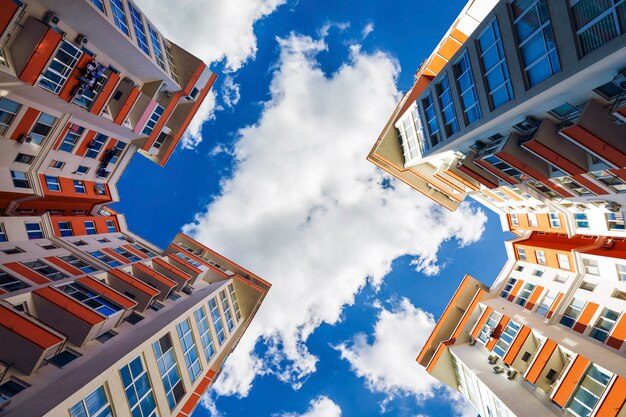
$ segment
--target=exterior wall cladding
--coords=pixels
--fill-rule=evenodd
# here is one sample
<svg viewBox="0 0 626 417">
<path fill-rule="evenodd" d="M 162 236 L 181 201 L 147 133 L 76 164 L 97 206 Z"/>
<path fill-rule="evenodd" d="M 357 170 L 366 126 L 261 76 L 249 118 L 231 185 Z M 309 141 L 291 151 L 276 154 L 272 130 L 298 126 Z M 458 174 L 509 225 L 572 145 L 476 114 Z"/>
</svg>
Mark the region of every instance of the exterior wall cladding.
<svg viewBox="0 0 626 417">
<path fill-rule="evenodd" d="M 601 417 L 626 416 L 626 233 L 623 209 L 626 203 L 626 4 L 623 0 L 470 0 L 436 49 L 418 70 L 414 86 L 401 100 L 368 156 L 370 161 L 451 211 L 469 195 L 499 214 L 503 228 L 517 237 L 505 243 L 509 259 L 491 288 L 466 275 L 416 360 L 433 376 L 462 393 L 482 416 L 594 416 Z"/>
<path fill-rule="evenodd" d="M 0 417 L 189 416 L 250 323 L 270 287 L 266 281 L 181 233 L 164 251 L 128 230 L 124 217 L 107 207 L 119 199 L 115 185 L 136 152 L 164 166 L 216 78 L 203 62 L 166 39 L 132 2 L 125 0 L 0 0 L 0 275 Z"/>
</svg>

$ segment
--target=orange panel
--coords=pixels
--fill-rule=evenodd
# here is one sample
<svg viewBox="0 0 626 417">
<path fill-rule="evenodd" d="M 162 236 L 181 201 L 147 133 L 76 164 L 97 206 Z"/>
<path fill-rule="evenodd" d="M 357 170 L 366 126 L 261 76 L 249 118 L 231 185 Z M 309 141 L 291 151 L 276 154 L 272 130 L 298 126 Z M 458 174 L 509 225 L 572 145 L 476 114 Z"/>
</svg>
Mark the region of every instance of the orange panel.
<svg viewBox="0 0 626 417">
<path fill-rule="evenodd" d="M 616 417 L 620 411 L 624 406 L 626 402 L 626 379 L 618 375 L 618 377 L 610 388 L 604 400 L 601 404 L 596 414 L 595 415 L 599 417 Z"/>
<path fill-rule="evenodd" d="M 91 277 L 83 277 L 77 281 L 86 286 L 119 305 L 128 310 L 137 306 L 137 302 L 134 301 L 124 296 L 102 282 Z"/>
<path fill-rule="evenodd" d="M 43 349 L 47 349 L 63 342 L 62 338 L 49 331 L 42 327 L 37 325 L 15 311 L 9 308 L 4 305 L 0 305 L 0 326 L 1 326 L 27 340 Z"/>
<path fill-rule="evenodd" d="M 118 84 L 120 77 L 118 74 L 111 72 L 108 76 L 107 80 L 105 84 L 102 88 L 100 92 L 92 104 L 91 108 L 89 110 L 90 113 L 96 114 L 100 114 L 105 105 L 108 101 L 113 92 Z"/>
<path fill-rule="evenodd" d="M 101 251 L 125 264 L 129 263 L 130 261 L 129 259 L 118 253 L 109 248 L 102 248 Z"/>
<path fill-rule="evenodd" d="M 148 257 L 148 255 L 134 248 L 130 245 L 124 245 L 121 247 L 142 259 L 147 259 Z"/>
<path fill-rule="evenodd" d="M 172 288 L 176 287 L 177 283 L 171 280 L 165 276 L 152 269 L 141 263 L 134 263 L 133 266 L 149 275 L 158 280 L 162 283 Z M 153 259 L 154 262 L 157 258 Z"/>
<path fill-rule="evenodd" d="M 493 332 L 493 336 L 488 342 L 486 345 L 486 348 L 491 351 L 494 348 L 506 326 L 510 320 L 508 316 L 502 316 L 501 320 L 499 322 L 495 328 Z"/>
<path fill-rule="evenodd" d="M 91 142 L 96 135 L 96 131 L 87 131 L 84 135 L 82 139 L 79 143 L 77 148 L 75 149 L 74 154 L 78 156 L 84 156 L 86 153 L 88 149 Z"/>
<path fill-rule="evenodd" d="M 553 395 L 552 400 L 557 404 L 564 408 L 582 376 L 586 370 L 589 362 L 585 357 L 578 355 L 565 376 Z"/>
<path fill-rule="evenodd" d="M 33 53 L 20 73 L 19 78 L 26 83 L 34 86 L 40 75 L 45 69 L 49 61 L 52 57 L 61 41 L 61 35 L 52 29 L 50 27 L 40 40 Z"/>
<path fill-rule="evenodd" d="M 608 345 L 614 348 L 619 350 L 626 339 L 626 314 L 622 314 L 621 318 L 618 321 L 615 326 L 606 343 Z"/>
<path fill-rule="evenodd" d="M 151 148 L 153 144 L 157 139 L 163 128 L 171 115 L 177 107 L 184 93 L 181 91 L 177 91 L 172 97 L 169 103 L 154 127 L 153 130 L 145 143 L 142 147 L 142 149 L 147 151 Z"/>
<path fill-rule="evenodd" d="M 514 299 L 517 295 L 520 289 L 524 283 L 524 281 L 518 279 L 508 296 L 507 299 L 509 301 L 513 301 Z"/>
<path fill-rule="evenodd" d="M 463 330 L 466 326 L 472 314 L 477 307 L 478 304 L 486 292 L 480 288 L 476 293 L 470 305 L 469 305 L 451 337 L 451 339 L 457 339 L 461 334 Z"/>
<path fill-rule="evenodd" d="M 54 150 L 58 150 L 60 147 L 65 137 L 73 125 L 72 123 L 67 123 L 63 130 L 62 131 L 57 138 L 53 148 Z"/>
<path fill-rule="evenodd" d="M 36 284 L 45 284 L 50 282 L 50 280 L 44 276 L 17 262 L 9 263 L 3 265 L 3 266 L 16 272 L 22 276 L 35 283 Z"/>
<path fill-rule="evenodd" d="M 202 273 L 202 270 L 201 270 L 185 260 L 171 254 L 169 256 L 168 254 L 168 259 L 172 262 L 179 265 L 182 265 L 187 268 L 191 270 L 195 273 L 197 274 Z"/>
<path fill-rule="evenodd" d="M 525 377 L 530 383 L 535 384 L 539 377 L 539 376 L 544 369 L 546 364 L 552 355 L 558 344 L 551 339 L 547 339 L 545 343 L 544 343 L 531 366 L 528 370 Z"/>
<path fill-rule="evenodd" d="M 141 91 L 137 87 L 133 87 L 123 104 L 113 122 L 121 126 L 128 115 L 141 94 Z"/>
<path fill-rule="evenodd" d="M 54 256 L 44 258 L 45 260 L 54 265 L 71 274 L 72 275 L 77 276 L 84 275 L 85 273 L 66 262 Z"/>
<path fill-rule="evenodd" d="M 599 155 L 616 166 L 621 167 L 626 166 L 626 155 L 616 148 L 607 143 L 581 126 L 577 125 L 574 125 L 563 130 L 562 132 L 565 136 L 582 145 L 598 155 Z"/>
<path fill-rule="evenodd" d="M 201 397 L 201 396 L 195 393 L 192 393 L 190 397 L 184 405 L 181 410 L 181 413 L 188 414 L 186 415 L 191 415 L 193 411 L 199 402 Z"/>
<path fill-rule="evenodd" d="M 522 326 L 517 335 L 515 339 L 511 345 L 503 360 L 504 363 L 510 366 L 513 362 L 521 349 L 522 346 L 526 340 L 531 331 L 530 327 Z"/>
<path fill-rule="evenodd" d="M 23 135 L 27 135 L 31 130 L 35 122 L 41 113 L 40 111 L 34 108 L 27 108 L 26 112 L 23 115 L 11 136 L 11 139 L 16 140 Z"/>
<path fill-rule="evenodd" d="M 66 81 L 65 85 L 64 85 L 59 93 L 59 97 L 64 101 L 71 102 L 73 98 L 72 94 L 72 90 L 80 84 L 80 80 L 78 78 L 79 71 L 80 71 L 86 67 L 88 63 L 92 61 L 93 57 L 86 53 L 84 53 L 79 60 Z"/>
<path fill-rule="evenodd" d="M 0 35 L 5 31 L 10 23 L 19 7 L 14 1 L 10 0 L 0 0 Z"/>
<path fill-rule="evenodd" d="M 564 293 L 558 293 L 558 294 L 553 303 L 549 311 L 546 316 L 546 318 L 550 319 L 558 307 L 560 303 L 564 297 Z"/>
<path fill-rule="evenodd" d="M 112 269 L 108 271 L 108 272 L 115 277 L 120 280 L 153 297 L 161 293 L 151 286 L 121 270 L 116 269 Z"/>
<path fill-rule="evenodd" d="M 528 301 L 525 306 L 526 309 L 531 310 L 536 304 L 544 289 L 545 288 L 541 286 L 537 286 L 532 293 L 528 300 Z"/>
<path fill-rule="evenodd" d="M 489 317 L 493 311 L 492 307 L 487 307 L 480 318 L 477 322 L 471 334 L 472 337 L 477 338 L 481 330 L 482 329 L 489 318 Z"/>
<path fill-rule="evenodd" d="M 87 307 L 81 303 L 63 293 L 62 292 L 51 287 L 44 287 L 34 291 L 34 293 L 53 304 L 55 304 L 58 308 L 66 311 L 85 322 L 93 326 L 106 320 L 105 317 Z"/>
<path fill-rule="evenodd" d="M 590 302 L 589 301 L 579 316 L 577 321 L 573 327 L 573 330 L 582 334 L 586 329 L 599 306 L 598 304 Z"/>
<path fill-rule="evenodd" d="M 426 368 L 427 372 L 431 373 L 434 367 L 442 355 L 444 351 L 446 351 L 448 346 L 450 346 L 454 344 L 455 340 L 451 339 L 451 340 L 444 341 L 440 343 L 435 353 L 428 364 Z"/>
</svg>

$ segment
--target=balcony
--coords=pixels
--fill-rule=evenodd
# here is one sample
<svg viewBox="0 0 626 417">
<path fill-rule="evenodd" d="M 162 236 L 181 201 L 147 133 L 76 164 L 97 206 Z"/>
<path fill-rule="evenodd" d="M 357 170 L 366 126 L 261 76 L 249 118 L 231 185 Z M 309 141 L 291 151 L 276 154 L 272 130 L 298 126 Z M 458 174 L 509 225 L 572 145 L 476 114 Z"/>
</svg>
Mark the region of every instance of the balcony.
<svg viewBox="0 0 626 417">
<path fill-rule="evenodd" d="M 476 151 L 472 150 L 468 152 L 467 156 L 460 161 L 456 168 L 463 173 L 489 189 L 494 189 L 499 187 L 499 178 L 489 171 L 481 167 L 475 163 Z"/>
<path fill-rule="evenodd" d="M 546 339 L 532 359 L 524 376 L 526 380 L 550 395 L 555 387 L 555 383 L 569 362 L 569 357 L 566 353 L 562 351 L 558 344 L 552 339 Z"/>
<path fill-rule="evenodd" d="M 132 269 L 132 275 L 143 282 L 157 290 L 159 294 L 156 298 L 161 301 L 165 300 L 173 290 L 179 291 L 183 285 L 178 285 L 177 281 L 172 280 L 172 279 L 156 270 L 149 267 L 140 262 L 138 262 L 133 264 Z"/>
<path fill-rule="evenodd" d="M 150 285 L 126 272 L 120 269 L 112 269 L 108 271 L 107 282 L 111 287 L 133 299 L 133 300 L 137 305 L 136 310 L 141 312 L 145 310 L 160 293 L 160 291 Z"/>
<path fill-rule="evenodd" d="M 24 315 L 4 305 L 0 305 L 0 341 L 0 360 L 9 364 L 25 374 L 31 374 L 39 367 L 44 358 L 54 355 L 65 341 L 64 337 L 31 318 Z"/>
</svg>

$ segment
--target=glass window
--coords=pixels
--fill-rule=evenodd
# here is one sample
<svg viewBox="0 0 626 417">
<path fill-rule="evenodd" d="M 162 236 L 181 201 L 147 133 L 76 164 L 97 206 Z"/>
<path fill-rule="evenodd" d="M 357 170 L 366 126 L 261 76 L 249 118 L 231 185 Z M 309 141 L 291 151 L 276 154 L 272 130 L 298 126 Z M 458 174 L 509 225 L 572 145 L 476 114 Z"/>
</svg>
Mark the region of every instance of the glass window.
<svg viewBox="0 0 626 417">
<path fill-rule="evenodd" d="M 73 182 L 75 190 L 76 193 L 80 193 L 82 194 L 86 193 L 85 184 L 84 186 L 84 181 L 80 180 L 74 180 Z"/>
<path fill-rule="evenodd" d="M 137 243 L 132 243 L 131 246 L 136 249 L 144 253 L 150 257 L 155 257 L 156 255 L 156 254 L 148 249 L 144 248 L 144 247 Z"/>
<path fill-rule="evenodd" d="M 533 86 L 555 74 L 560 71 L 560 64 L 550 20 L 546 0 L 514 0 L 511 7 L 514 17 L 514 23 L 518 44 L 529 86 Z"/>
<path fill-rule="evenodd" d="M 59 221 L 58 224 L 59 229 L 61 236 L 65 237 L 69 236 L 73 236 L 73 232 L 72 230 L 71 223 L 69 222 L 63 222 Z"/>
<path fill-rule="evenodd" d="M 525 248 L 517 248 L 517 251 L 519 260 L 524 261 L 527 259 L 526 255 Z"/>
<path fill-rule="evenodd" d="M 536 258 L 538 263 L 542 265 L 546 265 L 546 260 L 544 251 L 541 251 L 537 250 L 536 253 Z"/>
<path fill-rule="evenodd" d="M 29 164 L 32 162 L 35 157 L 32 155 L 22 153 L 18 153 L 15 159 L 14 158 L 14 162 Z"/>
<path fill-rule="evenodd" d="M 605 169 L 600 171 L 589 172 L 596 180 L 608 188 L 612 191 L 616 193 L 626 193 L 626 183 L 618 177 Z"/>
<path fill-rule="evenodd" d="M 117 229 L 114 221 L 112 220 L 107 220 L 106 223 L 107 229 L 109 233 L 113 233 L 117 232 Z"/>
<path fill-rule="evenodd" d="M 168 63 L 171 75 L 174 80 L 175 81 L 180 84 L 180 81 L 178 77 L 176 67 L 174 63 L 174 59 L 170 43 L 165 39 L 164 38 L 163 43 L 165 50 L 166 56 Z"/>
<path fill-rule="evenodd" d="M 238 321 L 241 319 L 241 314 L 238 301 L 237 295 L 235 291 L 234 285 L 231 282 L 228 286 L 229 291 L 231 299 L 233 302 L 233 307 L 235 312 L 235 316 Z"/>
<path fill-rule="evenodd" d="M 577 228 L 589 229 L 589 223 L 587 214 L 583 213 L 575 213 L 574 216 L 576 222 Z"/>
<path fill-rule="evenodd" d="M 565 311 L 562 318 L 561 317 L 560 323 L 570 328 L 572 328 L 580 314 L 584 305 L 586 301 L 578 299 L 573 299 L 572 301 Z"/>
<path fill-rule="evenodd" d="M 45 113 L 41 113 L 37 121 L 31 130 L 29 134 L 30 138 L 31 138 L 30 143 L 40 145 L 45 139 L 48 135 L 52 127 L 56 120 L 55 117 Z"/>
<path fill-rule="evenodd" d="M 491 336 L 491 332 L 496 328 L 501 318 L 500 314 L 496 312 L 492 312 L 490 316 L 478 335 L 478 339 L 484 344 L 488 342 Z"/>
<path fill-rule="evenodd" d="M 584 258 L 583 262 L 585 269 L 586 274 L 594 275 L 595 276 L 599 276 L 599 266 L 597 261 L 596 260 Z"/>
<path fill-rule="evenodd" d="M 572 412 L 581 417 L 589 417 L 594 410 L 606 388 L 613 376 L 612 373 L 593 363 L 588 369 L 582 381 L 574 393 L 566 409 Z"/>
<path fill-rule="evenodd" d="M 106 13 L 105 10 L 103 2 L 103 0 L 91 0 L 92 2 L 102 13 Z"/>
<path fill-rule="evenodd" d="M 72 255 L 66 255 L 68 256 L 64 256 L 60 257 L 60 259 L 78 269 L 86 273 L 90 273 L 95 271 L 98 270 L 94 267 L 79 259 Z"/>
<path fill-rule="evenodd" d="M 605 43 L 623 33 L 626 25 L 625 17 L 626 11 L 626 4 L 620 0 L 575 0 L 570 1 L 574 26 L 582 55 L 585 55 L 600 47 Z"/>
<path fill-rule="evenodd" d="M 538 308 L 537 309 L 536 313 L 544 317 L 545 317 L 556 298 L 558 294 L 558 291 L 554 290 L 549 290 L 545 296 L 543 298 Z"/>
<path fill-rule="evenodd" d="M 430 93 L 422 100 L 422 104 L 427 120 L 427 124 L 430 137 L 431 147 L 436 146 L 442 140 L 434 102 Z"/>
<path fill-rule="evenodd" d="M 0 135 L 4 135 L 5 133 L 11 125 L 16 115 L 19 111 L 21 107 L 19 103 L 8 99 L 4 97 L 0 97 Z"/>
<path fill-rule="evenodd" d="M 41 87 L 55 94 L 59 93 L 83 53 L 83 52 L 71 43 L 66 41 L 62 41 L 60 46 L 47 69 L 43 72 L 38 84 Z"/>
<path fill-rule="evenodd" d="M 68 131 L 65 136 L 59 148 L 59 150 L 67 152 L 72 152 L 77 144 L 80 137 L 84 131 L 84 128 L 77 125 L 73 124 Z"/>
<path fill-rule="evenodd" d="M 160 374 L 166 394 L 170 410 L 173 410 L 176 406 L 183 398 L 185 393 L 185 389 L 179 372 L 170 334 L 168 333 L 162 337 L 156 342 L 153 343 L 153 348 L 156 358 Z"/>
<path fill-rule="evenodd" d="M 476 120 L 480 119 L 482 115 L 474 79 L 467 51 L 466 50 L 454 66 L 454 71 L 458 88 L 460 92 L 460 97 L 464 115 L 465 123 L 469 124 Z"/>
<path fill-rule="evenodd" d="M 191 381 L 194 382 L 200 374 L 202 370 L 202 366 L 199 357 L 193 336 L 193 334 L 188 318 L 176 326 L 183 353 Z"/>
<path fill-rule="evenodd" d="M 203 348 L 207 362 L 211 360 L 216 353 L 216 350 L 214 346 L 213 337 L 209 327 L 205 312 L 203 307 L 201 307 L 194 312 L 195 319 L 200 333 L 200 338 L 202 342 Z"/>
<path fill-rule="evenodd" d="M 222 304 L 222 308 L 224 312 L 224 316 L 226 317 L 226 321 L 227 325 L 229 331 L 232 331 L 235 326 L 235 324 L 231 310 L 231 305 L 226 293 L 226 290 L 224 290 L 219 293 L 220 300 Z"/>
<path fill-rule="evenodd" d="M 513 98 L 513 92 L 503 48 L 497 19 L 494 19 L 478 39 L 478 43 L 479 51 L 484 71 L 488 93 L 490 98 L 492 110 L 509 101 Z"/>
<path fill-rule="evenodd" d="M 121 265 L 122 264 L 118 261 L 112 258 L 100 251 L 93 251 L 89 253 L 97 259 L 111 267 L 116 267 Z"/>
<path fill-rule="evenodd" d="M 120 247 L 116 248 L 114 248 L 113 251 L 121 255 L 126 258 L 132 262 L 135 262 L 140 260 L 140 258 L 134 254 Z"/>
<path fill-rule="evenodd" d="M 43 233 L 41 228 L 41 224 L 37 222 L 27 222 L 26 224 L 25 222 L 25 227 L 27 234 L 29 240 L 43 238 Z"/>
<path fill-rule="evenodd" d="M 157 140 L 153 143 L 151 151 L 153 149 L 159 150 L 161 146 L 162 146 L 166 139 L 167 139 L 168 135 L 167 133 L 163 131 L 158 135 Z"/>
<path fill-rule="evenodd" d="M 118 161 L 119 157 L 122 153 L 126 145 L 126 143 L 118 141 L 112 150 L 113 151 L 113 155 L 110 160 L 108 164 L 114 164 Z"/>
<path fill-rule="evenodd" d="M 445 132 L 448 137 L 458 132 L 459 131 L 459 127 L 454 106 L 449 80 L 447 74 L 445 74 L 439 83 L 436 84 L 436 89 L 443 118 Z"/>
<path fill-rule="evenodd" d="M 30 188 L 30 184 L 26 173 L 21 171 L 17 171 L 11 170 L 11 174 L 12 180 L 14 187 L 19 188 Z"/>
<path fill-rule="evenodd" d="M 130 36 L 130 34 L 126 17 L 123 6 L 121 0 L 110 0 L 110 3 L 115 24 L 126 36 Z"/>
<path fill-rule="evenodd" d="M 7 238 L 6 232 L 4 228 L 4 224 L 0 223 L 0 242 L 7 242 L 8 239 Z"/>
<path fill-rule="evenodd" d="M 103 384 L 93 392 L 69 409 L 71 417 L 114 417 L 113 409 L 110 403 Z"/>
<path fill-rule="evenodd" d="M 210 312 L 212 317 L 214 326 L 217 333 L 219 345 L 222 345 L 226 339 L 221 316 L 218 307 L 217 303 L 215 298 L 211 298 L 209 301 Z"/>
<path fill-rule="evenodd" d="M 616 265 L 617 269 L 618 277 L 620 281 L 626 281 L 626 265 L 620 264 L 618 264 Z"/>
<path fill-rule="evenodd" d="M 622 213 L 615 213 L 611 212 L 605 214 L 607 226 L 609 230 L 625 230 L 626 226 L 624 222 L 624 218 Z"/>
<path fill-rule="evenodd" d="M 166 71 L 166 68 L 163 53 L 161 47 L 160 38 L 158 32 L 148 22 L 148 28 L 153 49 L 157 62 L 162 69 Z"/>
<path fill-rule="evenodd" d="M 74 96 L 73 103 L 85 109 L 90 109 L 94 101 L 106 83 L 109 76 L 105 72 L 107 68 L 99 64 L 98 63 L 95 72 L 96 76 L 93 80 L 93 85 L 91 85 L 87 88 L 81 88 L 79 93 Z"/>
<path fill-rule="evenodd" d="M 90 168 L 85 166 L 79 166 L 75 172 L 75 173 L 80 175 L 85 174 L 89 172 Z"/>
<path fill-rule="evenodd" d="M 63 292 L 87 306 L 107 317 L 111 316 L 122 309 L 122 308 L 106 299 L 101 295 L 76 282 L 75 282 L 62 287 Z"/>
<path fill-rule="evenodd" d="M 620 313 L 611 309 L 605 308 L 597 321 L 590 332 L 590 336 L 598 341 L 603 342 L 607 339 L 609 334 L 612 330 L 616 322 L 620 315 Z"/>
<path fill-rule="evenodd" d="M 525 306 L 530 296 L 535 288 L 534 284 L 527 283 L 522 290 L 516 302 L 519 305 L 523 307 Z"/>
<path fill-rule="evenodd" d="M 519 226 L 519 221 L 518 214 L 512 213 L 511 215 L 510 213 L 511 224 L 514 226 Z"/>
<path fill-rule="evenodd" d="M 21 281 L 15 277 L 0 269 L 0 289 L 1 289 L 7 292 L 11 292 L 19 290 L 25 288 L 29 287 L 29 285 Z"/>
<path fill-rule="evenodd" d="M 157 408 L 149 376 L 141 356 L 138 356 L 127 365 L 120 369 L 120 373 L 123 384 L 126 397 L 128 401 L 132 417 L 158 417 Z"/>
<path fill-rule="evenodd" d="M 513 321 L 509 321 L 507 325 L 501 335 L 498 341 L 494 347 L 493 352 L 501 358 L 505 355 L 520 329 L 521 325 L 516 323 Z"/>
<path fill-rule="evenodd" d="M 27 267 L 51 280 L 56 281 L 68 278 L 68 275 L 61 272 L 47 264 L 39 260 L 32 260 L 34 261 L 23 262 L 22 264 Z"/>
<path fill-rule="evenodd" d="M 561 222 L 559 214 L 555 213 L 549 213 L 550 227 L 553 228 L 561 228 Z"/>
<path fill-rule="evenodd" d="M 138 45 L 143 52 L 150 57 L 150 51 L 148 46 L 148 42 L 142 17 L 140 12 L 128 1 L 128 6 L 133 24 L 134 29 L 137 40 Z"/>
<path fill-rule="evenodd" d="M 517 279 L 513 278 L 509 278 L 500 295 L 501 297 L 506 299 L 509 295 L 514 286 L 517 281 Z"/>
<path fill-rule="evenodd" d="M 559 268 L 567 270 L 570 270 L 570 265 L 569 258 L 567 255 L 563 254 L 557 254 L 557 258 L 559 266 Z"/>
<path fill-rule="evenodd" d="M 152 132 L 157 122 L 158 122 L 164 111 L 163 107 L 157 104 L 145 126 L 142 132 L 143 135 L 149 136 Z"/>
<path fill-rule="evenodd" d="M 421 157 L 426 148 L 426 143 L 424 137 L 424 132 L 422 123 L 416 106 L 412 106 L 409 112 L 408 110 L 400 121 L 396 125 L 400 134 L 402 150 L 404 155 L 405 163 L 410 161 L 413 159 Z"/>
<path fill-rule="evenodd" d="M 95 223 L 92 221 L 85 221 L 84 223 L 87 234 L 90 235 L 97 234 L 97 229 L 96 231 Z"/>
<path fill-rule="evenodd" d="M 527 215 L 530 227 L 538 227 L 538 222 L 537 217 L 535 213 L 528 213 Z"/>
<path fill-rule="evenodd" d="M 61 191 L 61 188 L 59 182 L 59 178 L 54 176 L 50 176 L 46 175 L 45 178 L 46 184 L 49 191 Z"/>
<path fill-rule="evenodd" d="M 85 156 L 86 157 L 95 159 L 102 148 L 105 142 L 107 141 L 108 137 L 98 132 L 91 142 Z"/>
</svg>

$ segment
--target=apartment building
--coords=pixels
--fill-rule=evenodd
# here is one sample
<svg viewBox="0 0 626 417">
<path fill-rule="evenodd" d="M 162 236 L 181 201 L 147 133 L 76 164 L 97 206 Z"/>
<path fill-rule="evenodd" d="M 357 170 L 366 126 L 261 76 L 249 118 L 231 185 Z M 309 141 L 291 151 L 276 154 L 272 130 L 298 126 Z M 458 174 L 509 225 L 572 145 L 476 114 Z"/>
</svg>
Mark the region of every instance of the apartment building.
<svg viewBox="0 0 626 417">
<path fill-rule="evenodd" d="M 626 150 L 622 138 L 626 136 L 626 40 L 623 2 L 579 0 L 495 1 L 471 0 L 437 48 L 417 72 L 415 85 L 401 100 L 368 156 L 370 161 L 448 209 L 455 210 L 468 195 L 502 214 L 531 211 L 542 213 L 556 212 L 566 216 L 570 234 L 575 234 L 576 218 L 586 214 L 593 232 L 614 232 L 609 223 L 613 221 L 621 222 L 626 188 Z M 458 30 L 458 24 L 465 16 L 474 16 L 476 24 L 468 31 Z"/>
<path fill-rule="evenodd" d="M 215 380 L 224 362 L 251 321 L 270 287 L 264 280 L 183 234 L 177 235 L 165 251 L 128 231 L 124 216 L 105 209 L 99 216 L 23 216 L 1 217 L 0 252 L 0 391 L 0 415 L 10 417 L 69 416 L 190 416 L 209 385 Z"/>
<path fill-rule="evenodd" d="M 201 60 L 165 38 L 135 4 L 126 0 L 44 0 L 40 1 L 0 0 L 0 208 L 5 215 L 40 215 L 47 212 L 57 215 L 96 214 L 105 204 L 120 200 L 115 185 L 136 152 L 162 166 L 166 164 L 212 85 L 216 77 Z"/>
</svg>

